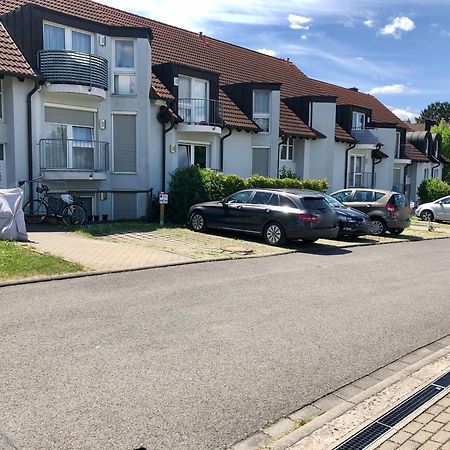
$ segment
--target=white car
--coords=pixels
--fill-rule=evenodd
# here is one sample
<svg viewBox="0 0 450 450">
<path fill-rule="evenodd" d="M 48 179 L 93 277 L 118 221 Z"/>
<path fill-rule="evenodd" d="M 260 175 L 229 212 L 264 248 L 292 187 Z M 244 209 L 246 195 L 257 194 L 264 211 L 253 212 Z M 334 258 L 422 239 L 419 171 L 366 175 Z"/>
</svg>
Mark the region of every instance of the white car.
<svg viewBox="0 0 450 450">
<path fill-rule="evenodd" d="M 432 202 L 420 205 L 416 210 L 416 216 L 420 217 L 423 221 L 450 221 L 450 196 L 447 196 Z"/>
</svg>

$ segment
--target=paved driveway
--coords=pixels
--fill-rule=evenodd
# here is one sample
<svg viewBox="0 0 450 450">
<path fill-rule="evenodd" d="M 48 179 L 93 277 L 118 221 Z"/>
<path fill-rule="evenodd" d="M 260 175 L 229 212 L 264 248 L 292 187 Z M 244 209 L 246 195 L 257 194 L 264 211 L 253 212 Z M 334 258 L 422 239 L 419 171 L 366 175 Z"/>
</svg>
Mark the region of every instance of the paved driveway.
<svg viewBox="0 0 450 450">
<path fill-rule="evenodd" d="M 450 319 L 448 304 L 450 239 L 398 245 L 335 250 L 327 254 L 294 254 L 270 258 L 221 262 L 0 289 L 0 435 L 6 436 L 20 449 L 133 449 L 143 444 L 148 450 L 171 449 L 219 449 L 231 444 L 266 424 L 413 350 L 448 334 Z"/>
</svg>

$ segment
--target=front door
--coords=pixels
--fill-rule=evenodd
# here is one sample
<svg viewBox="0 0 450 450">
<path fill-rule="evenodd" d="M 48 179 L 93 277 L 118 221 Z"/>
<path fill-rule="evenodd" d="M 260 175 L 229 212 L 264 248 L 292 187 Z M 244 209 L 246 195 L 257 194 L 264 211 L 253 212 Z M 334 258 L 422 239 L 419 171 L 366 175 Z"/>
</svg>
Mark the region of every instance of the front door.
<svg viewBox="0 0 450 450">
<path fill-rule="evenodd" d="M 6 187 L 6 168 L 4 146 L 3 144 L 0 144 L 0 189 L 5 189 Z"/>
</svg>

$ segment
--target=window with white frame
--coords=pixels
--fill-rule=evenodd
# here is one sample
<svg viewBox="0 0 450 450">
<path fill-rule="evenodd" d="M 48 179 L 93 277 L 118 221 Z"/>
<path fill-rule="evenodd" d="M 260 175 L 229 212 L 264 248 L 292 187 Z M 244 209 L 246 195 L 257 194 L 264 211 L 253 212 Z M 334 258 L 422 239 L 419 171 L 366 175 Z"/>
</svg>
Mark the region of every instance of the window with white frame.
<svg viewBox="0 0 450 450">
<path fill-rule="evenodd" d="M 355 130 L 360 130 L 365 129 L 366 115 L 363 113 L 354 111 L 352 114 L 352 129 Z"/>
<path fill-rule="evenodd" d="M 44 50 L 69 50 L 87 53 L 92 53 L 92 34 L 80 30 L 49 23 L 44 23 L 43 30 L 43 36 Z"/>
<path fill-rule="evenodd" d="M 135 40 L 117 39 L 114 42 L 114 94 L 119 95 L 136 95 L 136 83 L 135 60 Z"/>
<path fill-rule="evenodd" d="M 281 145 L 280 158 L 282 161 L 286 161 L 291 162 L 294 160 L 294 138 L 292 137 L 288 137 L 286 141 L 286 142 Z"/>
<path fill-rule="evenodd" d="M 0 79 L 0 120 L 3 119 L 3 81 L 4 80 Z"/>
<path fill-rule="evenodd" d="M 253 121 L 265 132 L 270 132 L 271 98 L 271 91 L 255 90 L 253 93 Z"/>
<path fill-rule="evenodd" d="M 396 143 L 395 154 L 395 158 L 399 159 L 400 158 L 401 150 L 401 135 L 398 131 L 396 134 Z"/>
<path fill-rule="evenodd" d="M 200 123 L 207 122 L 209 117 L 209 82 L 206 80 L 181 76 L 179 77 L 178 94 L 179 102 L 178 109 L 178 113 L 186 123 L 192 123 L 196 124 Z"/>
<path fill-rule="evenodd" d="M 358 155 L 350 155 L 350 163 L 349 186 L 352 187 L 363 187 L 363 174 L 365 162 L 363 161 L 365 160 L 364 156 Z"/>
<path fill-rule="evenodd" d="M 194 144 L 178 144 L 178 168 L 185 168 L 193 165 L 197 166 L 201 168 L 205 168 L 210 167 L 210 148 L 208 145 Z"/>
<path fill-rule="evenodd" d="M 439 170 L 438 168 L 434 168 L 433 171 L 433 178 L 439 178 Z"/>
<path fill-rule="evenodd" d="M 430 170 L 429 168 L 425 168 L 424 171 L 424 178 L 425 180 L 430 178 Z"/>
</svg>

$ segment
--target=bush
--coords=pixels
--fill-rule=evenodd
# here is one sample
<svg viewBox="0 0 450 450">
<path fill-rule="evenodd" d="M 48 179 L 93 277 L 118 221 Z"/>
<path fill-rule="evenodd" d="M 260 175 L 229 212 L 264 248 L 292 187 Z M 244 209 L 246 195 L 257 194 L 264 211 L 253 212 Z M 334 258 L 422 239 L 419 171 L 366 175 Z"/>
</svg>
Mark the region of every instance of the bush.
<svg viewBox="0 0 450 450">
<path fill-rule="evenodd" d="M 208 169 L 201 169 L 196 166 L 191 166 L 190 168 L 178 169 L 172 173 L 169 188 L 170 199 L 169 202 L 169 210 L 174 219 L 181 222 L 186 220 L 189 208 L 194 204 L 206 201 L 218 201 L 225 198 L 238 191 L 248 188 L 263 188 L 286 189 L 290 188 L 301 189 L 309 189 L 324 192 L 328 189 L 328 184 L 326 180 L 306 180 L 302 181 L 298 179 L 286 178 L 281 179 L 265 177 L 257 175 L 244 179 L 236 175 L 228 175 Z"/>
<path fill-rule="evenodd" d="M 426 203 L 431 202 L 443 197 L 450 195 L 450 184 L 435 178 L 430 178 L 422 182 L 418 189 L 418 193 L 421 201 L 421 203 Z"/>
</svg>

